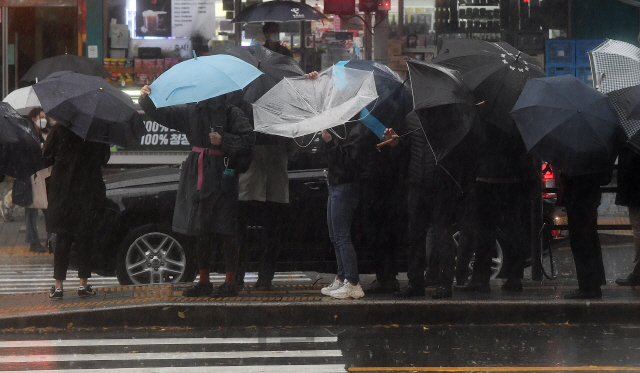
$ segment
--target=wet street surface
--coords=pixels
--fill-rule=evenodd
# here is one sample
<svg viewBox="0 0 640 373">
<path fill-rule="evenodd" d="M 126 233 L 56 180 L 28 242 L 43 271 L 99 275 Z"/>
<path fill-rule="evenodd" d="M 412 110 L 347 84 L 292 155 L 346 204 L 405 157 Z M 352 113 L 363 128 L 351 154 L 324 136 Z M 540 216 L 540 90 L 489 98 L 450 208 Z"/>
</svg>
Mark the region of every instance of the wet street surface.
<svg viewBox="0 0 640 373">
<path fill-rule="evenodd" d="M 4 330 L 0 343 L 0 371 L 84 372 L 94 369 L 106 369 L 112 372 L 329 372 L 449 371 L 458 372 L 475 371 L 550 372 L 599 371 L 640 371 L 640 327 L 635 325 L 535 325 L 477 325 L 455 326 L 432 325 L 367 327 L 259 328 L 252 327 L 215 329 L 200 328 L 188 329 L 180 328 L 78 329 Z"/>
</svg>

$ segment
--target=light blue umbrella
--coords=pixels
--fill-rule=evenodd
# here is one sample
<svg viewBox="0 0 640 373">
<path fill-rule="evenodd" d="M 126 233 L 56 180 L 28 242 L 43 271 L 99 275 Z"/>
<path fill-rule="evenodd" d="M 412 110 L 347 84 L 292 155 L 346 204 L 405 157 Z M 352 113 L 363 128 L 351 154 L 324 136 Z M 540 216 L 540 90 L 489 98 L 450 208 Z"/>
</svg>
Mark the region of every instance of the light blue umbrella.
<svg viewBox="0 0 640 373">
<path fill-rule="evenodd" d="M 162 107 L 197 102 L 242 89 L 262 74 L 260 70 L 238 58 L 228 55 L 217 55 L 197 57 L 194 51 L 194 58 L 177 64 L 164 73 L 150 85 L 151 91 L 150 97 L 156 107 Z"/>
</svg>

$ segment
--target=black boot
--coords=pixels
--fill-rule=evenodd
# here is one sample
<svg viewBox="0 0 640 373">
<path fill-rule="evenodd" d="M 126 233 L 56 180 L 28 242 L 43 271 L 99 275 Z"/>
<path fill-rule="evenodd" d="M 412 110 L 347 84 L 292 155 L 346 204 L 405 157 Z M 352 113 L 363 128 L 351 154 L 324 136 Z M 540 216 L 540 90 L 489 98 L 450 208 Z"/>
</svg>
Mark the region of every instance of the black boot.
<svg viewBox="0 0 640 373">
<path fill-rule="evenodd" d="M 183 296 L 188 297 L 197 297 L 208 296 L 212 293 L 213 289 L 213 285 L 210 283 L 197 282 L 197 283 L 189 287 L 182 292 Z"/>
<path fill-rule="evenodd" d="M 402 298 L 406 298 L 420 296 L 425 296 L 425 288 L 422 286 L 417 286 L 410 284 L 408 284 L 396 292 L 395 291 L 394 296 Z"/>
<path fill-rule="evenodd" d="M 233 297 L 238 295 L 238 290 L 236 286 L 237 285 L 230 285 L 226 283 L 224 283 L 217 288 L 212 291 L 211 296 L 214 297 Z"/>
</svg>

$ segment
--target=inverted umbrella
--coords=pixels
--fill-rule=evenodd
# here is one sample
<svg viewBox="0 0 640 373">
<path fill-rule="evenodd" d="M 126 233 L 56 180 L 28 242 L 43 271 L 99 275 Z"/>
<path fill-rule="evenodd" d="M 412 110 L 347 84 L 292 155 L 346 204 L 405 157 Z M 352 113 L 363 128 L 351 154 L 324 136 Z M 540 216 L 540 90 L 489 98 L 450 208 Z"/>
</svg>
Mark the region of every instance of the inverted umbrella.
<svg viewBox="0 0 640 373">
<path fill-rule="evenodd" d="M 377 100 L 371 103 L 360 112 L 360 120 L 379 137 L 382 139 L 385 128 L 393 128 L 395 132 L 400 134 L 404 131 L 405 117 L 412 111 L 412 97 L 409 87 L 398 74 L 387 66 L 371 60 L 351 60 L 342 65 L 348 68 L 373 72 L 374 80 L 378 96 Z"/>
<path fill-rule="evenodd" d="M 224 46 L 213 50 L 212 54 L 222 54 L 236 57 L 252 65 L 263 73 L 244 88 L 242 95 L 243 104 L 241 105 L 246 114 L 252 118 L 253 116 L 251 105 L 255 102 L 280 81 L 285 77 L 303 76 L 304 72 L 300 67 L 295 59 L 270 50 L 260 45 L 254 45 L 249 47 L 231 46 Z"/>
<path fill-rule="evenodd" d="M 632 87 L 640 84 L 640 49 L 635 46 L 625 42 L 608 39 L 590 52 L 589 54 L 594 81 L 594 85 L 598 91 L 609 95 L 612 99 L 621 124 L 629 140 L 628 143 L 640 152 L 640 134 L 637 133 L 640 129 L 640 121 L 632 118 L 628 118 L 626 113 L 622 106 L 623 97 L 628 90 Z"/>
<path fill-rule="evenodd" d="M 512 112 L 514 118 L 527 149 L 530 153 L 555 166 L 570 175 L 588 174 L 605 171 L 611 167 L 616 154 L 618 142 L 621 130 L 615 110 L 608 96 L 595 90 L 575 77 L 568 75 L 529 80 L 526 85 Z"/>
<path fill-rule="evenodd" d="M 112 144 L 124 147 L 134 144 L 147 132 L 140 115 L 136 109 L 130 96 L 114 87 L 99 77 L 91 76 L 69 72 L 57 72 L 33 86 L 45 113 L 85 140 Z"/>
<path fill-rule="evenodd" d="M 445 157 L 469 132 L 475 120 L 476 113 L 475 104 L 475 99 L 467 86 L 462 80 L 458 72 L 435 64 L 417 60 L 409 60 L 408 65 L 415 109 L 437 161 Z M 439 108 L 436 113 L 433 108 Z"/>
<path fill-rule="evenodd" d="M 150 97 L 157 108 L 162 107 L 197 102 L 242 89 L 262 74 L 260 70 L 236 57 L 228 55 L 196 56 L 194 51 L 194 58 L 181 62 L 162 74 L 150 85 L 151 91 Z"/>
<path fill-rule="evenodd" d="M 270 1 L 266 2 L 262 2 L 249 6 L 236 15 L 231 21 L 233 23 L 252 23 L 275 22 L 300 21 L 318 21 L 323 19 L 327 19 L 327 17 L 311 6 L 299 2 L 289 1 Z"/>
<path fill-rule="evenodd" d="M 432 62 L 460 72 L 462 79 L 473 92 L 478 102 L 478 111 L 481 117 L 508 133 L 518 133 L 509 114 L 528 79 L 546 76 L 538 60 L 520 51 L 506 43 L 493 43 L 472 39 L 452 39 L 444 41 L 440 54 Z"/>
<path fill-rule="evenodd" d="M 0 105 L 0 174 L 7 175 L 22 179 L 28 178 L 44 167 L 42 160 L 42 153 L 39 141 L 33 136 L 34 127 L 32 123 L 21 115 L 7 103 L 3 102 Z"/>
<path fill-rule="evenodd" d="M 27 115 L 32 109 L 41 107 L 40 101 L 34 91 L 32 86 L 29 86 L 15 90 L 8 94 L 2 101 L 11 105 L 19 114 L 23 115 Z"/>
<path fill-rule="evenodd" d="M 285 78 L 275 86 L 253 105 L 255 131 L 269 134 L 273 134 L 292 138 L 306 135 L 342 124 L 348 121 L 378 97 L 372 72 L 353 69 L 340 66 L 333 66 L 320 72 L 316 79 L 308 79 L 303 77 Z"/>
<path fill-rule="evenodd" d="M 82 56 L 78 56 L 67 54 L 57 56 L 43 59 L 34 64 L 25 74 L 20 81 L 29 82 L 33 82 L 41 80 L 47 77 L 54 72 L 65 71 L 70 71 L 87 75 L 98 76 L 104 78 L 110 78 L 111 74 L 103 65 L 102 63 L 96 60 Z"/>
</svg>

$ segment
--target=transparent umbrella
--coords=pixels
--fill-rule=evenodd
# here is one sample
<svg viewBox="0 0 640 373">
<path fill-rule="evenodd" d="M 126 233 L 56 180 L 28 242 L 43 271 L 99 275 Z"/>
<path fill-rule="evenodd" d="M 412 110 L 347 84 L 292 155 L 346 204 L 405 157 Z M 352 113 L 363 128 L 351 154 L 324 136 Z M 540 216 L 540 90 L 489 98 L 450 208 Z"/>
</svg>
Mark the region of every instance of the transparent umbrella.
<svg viewBox="0 0 640 373">
<path fill-rule="evenodd" d="M 373 72 L 354 69 L 341 66 L 333 66 L 322 71 L 316 79 L 298 78 L 285 78 L 253 104 L 255 131 L 292 138 L 302 136 L 333 127 L 347 122 L 370 103 L 378 98 Z"/>
</svg>

